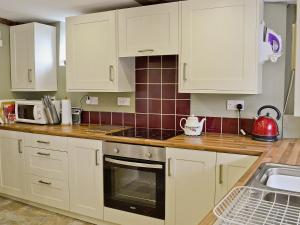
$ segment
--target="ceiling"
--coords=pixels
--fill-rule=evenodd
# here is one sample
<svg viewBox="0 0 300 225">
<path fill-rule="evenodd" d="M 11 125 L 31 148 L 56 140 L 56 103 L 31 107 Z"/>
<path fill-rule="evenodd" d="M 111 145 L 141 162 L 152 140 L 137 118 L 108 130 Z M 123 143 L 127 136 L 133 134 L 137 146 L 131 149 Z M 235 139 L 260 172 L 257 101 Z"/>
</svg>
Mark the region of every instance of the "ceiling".
<svg viewBox="0 0 300 225">
<path fill-rule="evenodd" d="M 112 9 L 130 7 L 139 5 L 136 1 L 132 0 L 0 0 L 0 18 L 4 18 L 12 21 L 19 22 L 30 22 L 34 21 L 43 22 L 49 22 L 64 21 L 65 17 L 77 15 L 84 13 L 97 12 Z"/>
</svg>

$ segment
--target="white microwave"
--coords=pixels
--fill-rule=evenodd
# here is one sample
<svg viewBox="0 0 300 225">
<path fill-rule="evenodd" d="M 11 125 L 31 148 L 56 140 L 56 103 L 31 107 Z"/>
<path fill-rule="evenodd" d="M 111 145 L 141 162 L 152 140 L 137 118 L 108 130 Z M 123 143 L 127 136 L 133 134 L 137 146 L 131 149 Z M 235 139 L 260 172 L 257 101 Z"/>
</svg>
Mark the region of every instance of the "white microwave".
<svg viewBox="0 0 300 225">
<path fill-rule="evenodd" d="M 21 101 L 16 101 L 15 106 L 16 121 L 19 122 L 37 124 L 45 125 L 50 123 L 49 122 L 46 115 L 43 103 L 41 100 L 23 100 Z M 59 116 L 60 112 L 60 101 L 52 101 L 55 106 Z"/>
</svg>

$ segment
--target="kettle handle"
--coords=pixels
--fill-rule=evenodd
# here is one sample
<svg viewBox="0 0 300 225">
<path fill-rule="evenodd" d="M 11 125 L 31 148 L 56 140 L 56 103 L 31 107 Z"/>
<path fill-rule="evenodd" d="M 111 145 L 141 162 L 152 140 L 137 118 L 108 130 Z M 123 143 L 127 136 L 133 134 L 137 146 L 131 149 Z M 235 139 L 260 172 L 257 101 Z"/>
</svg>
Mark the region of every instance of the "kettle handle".
<svg viewBox="0 0 300 225">
<path fill-rule="evenodd" d="M 259 117 L 262 111 L 263 110 L 269 108 L 274 110 L 277 114 L 276 120 L 277 119 L 278 121 L 281 117 L 281 113 L 278 108 L 274 107 L 276 106 L 268 105 L 266 105 L 262 107 L 258 110 L 258 115 Z"/>
<path fill-rule="evenodd" d="M 185 120 L 186 122 L 186 118 L 182 118 L 180 121 L 180 126 L 182 130 L 186 130 L 185 129 L 182 125 L 182 121 L 184 121 Z"/>
</svg>

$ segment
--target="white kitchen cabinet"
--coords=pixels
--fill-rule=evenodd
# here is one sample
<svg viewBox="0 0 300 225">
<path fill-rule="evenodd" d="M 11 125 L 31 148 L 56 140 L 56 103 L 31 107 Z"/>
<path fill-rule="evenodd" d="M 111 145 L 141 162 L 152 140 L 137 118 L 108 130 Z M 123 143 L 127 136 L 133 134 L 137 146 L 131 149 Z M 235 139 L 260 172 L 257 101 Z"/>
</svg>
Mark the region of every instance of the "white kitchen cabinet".
<svg viewBox="0 0 300 225">
<path fill-rule="evenodd" d="M 244 94 L 257 94 L 262 92 L 262 66 L 259 62 L 259 41 L 260 35 L 259 28 L 262 20 L 263 0 L 200 0 L 182 1 L 181 36 L 181 43 L 179 83 L 179 91 L 189 93 L 221 93 Z"/>
<path fill-rule="evenodd" d="M 252 165 L 257 159 L 257 157 L 255 156 L 243 155 L 233 154 L 221 153 L 217 153 L 216 176 L 216 187 L 215 204 L 219 204 L 218 203 L 230 190 Z"/>
<path fill-rule="evenodd" d="M 1 179 L 0 188 L 0 192 L 16 197 L 25 198 L 24 189 L 24 163 L 23 144 L 23 140 L 22 133 L 7 131 L 0 131 L 0 170 Z"/>
<path fill-rule="evenodd" d="M 93 92 L 127 92 L 134 91 L 134 83 L 135 79 L 134 70 L 134 58 L 118 59 L 117 52 L 117 40 L 116 11 L 107 11 L 109 12 L 104 12 L 67 18 L 67 34 L 67 60 L 66 64 L 67 82 L 67 90 L 70 92 L 80 92 L 84 91 Z"/>
<path fill-rule="evenodd" d="M 69 138 L 68 145 L 70 156 L 69 178 L 70 196 L 70 211 L 83 215 L 99 219 L 103 219 L 103 212 L 104 208 L 103 197 L 103 178 L 102 147 L 102 141 L 90 140 L 79 139 Z"/>
<path fill-rule="evenodd" d="M 29 23 L 27 24 L 19 25 L 10 27 L 10 37 L 11 59 L 11 85 L 12 91 L 57 91 L 57 72 L 56 49 L 56 29 L 55 27 L 38 23 Z"/>
<path fill-rule="evenodd" d="M 166 225 L 198 225 L 200 222 L 214 206 L 215 186 L 215 172 L 216 152 L 196 151 L 180 149 L 167 148 L 167 157 L 168 161 L 167 165 L 166 186 Z"/>
<path fill-rule="evenodd" d="M 118 19 L 119 41 L 119 56 L 124 57 L 150 55 L 163 55 L 178 54 L 179 44 L 179 2 L 174 3 L 170 3 L 124 9 L 118 10 Z"/>
</svg>

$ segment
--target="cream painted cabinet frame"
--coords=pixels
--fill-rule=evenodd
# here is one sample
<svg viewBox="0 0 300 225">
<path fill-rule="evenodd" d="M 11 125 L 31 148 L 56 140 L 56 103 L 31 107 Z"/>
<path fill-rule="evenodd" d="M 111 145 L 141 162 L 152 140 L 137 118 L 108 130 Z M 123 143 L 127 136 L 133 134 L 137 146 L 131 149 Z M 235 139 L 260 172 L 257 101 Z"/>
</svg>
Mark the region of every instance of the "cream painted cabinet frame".
<svg viewBox="0 0 300 225">
<path fill-rule="evenodd" d="M 178 1 L 173 3 L 169 3 L 147 6 L 124 9 L 118 10 L 119 50 L 119 57 L 129 57 L 149 55 L 167 55 L 178 54 L 179 44 L 179 5 Z"/>
<path fill-rule="evenodd" d="M 0 173 L 1 177 L 0 184 L 0 192 L 9 195 L 20 198 L 25 198 L 24 172 L 24 168 L 23 137 L 22 133 L 10 131 L 0 131 Z"/>
<path fill-rule="evenodd" d="M 182 16 L 181 21 L 181 42 L 179 84 L 179 91 L 189 93 L 221 93 L 244 94 L 257 94 L 262 92 L 262 66 L 259 62 L 259 41 L 260 35 L 259 28 L 262 21 L 263 7 L 263 0 L 217 0 L 213 1 L 209 0 L 191 0 L 181 2 L 181 12 Z"/>
<path fill-rule="evenodd" d="M 103 219 L 104 202 L 103 201 L 103 180 L 102 145 L 101 141 L 70 138 L 68 140 L 68 144 L 70 160 L 69 175 L 70 199 L 70 211 L 83 215 L 99 219 Z"/>
<path fill-rule="evenodd" d="M 216 189 L 215 204 L 219 204 L 218 203 L 230 190 L 252 165 L 257 159 L 257 157 L 255 156 L 243 155 L 223 153 L 217 153 L 216 176 Z"/>
<path fill-rule="evenodd" d="M 165 225 L 181 225 L 185 224 L 190 225 L 198 225 L 199 223 L 208 213 L 214 207 L 215 187 L 215 172 L 216 152 L 197 151 L 171 148 L 167 148 L 167 158 L 166 191 L 166 218 Z"/>
<path fill-rule="evenodd" d="M 129 92 L 134 91 L 134 83 L 135 79 L 134 70 L 134 58 L 118 59 L 117 38 L 116 11 L 110 11 L 106 12 L 103 12 L 67 18 L 66 22 L 67 36 L 67 60 L 66 64 L 67 84 L 67 91 L 72 92 L 80 92 L 84 91 L 93 92 Z"/>
<path fill-rule="evenodd" d="M 57 73 L 56 50 L 56 29 L 55 27 L 37 23 L 29 23 L 27 24 L 19 25 L 10 27 L 11 64 L 11 85 L 12 91 L 57 91 Z"/>
<path fill-rule="evenodd" d="M 297 3 L 297 17 L 296 40 L 296 59 L 295 84 L 295 89 L 294 106 L 294 115 L 298 117 L 300 117 L 300 1 L 298 0 Z"/>
</svg>

